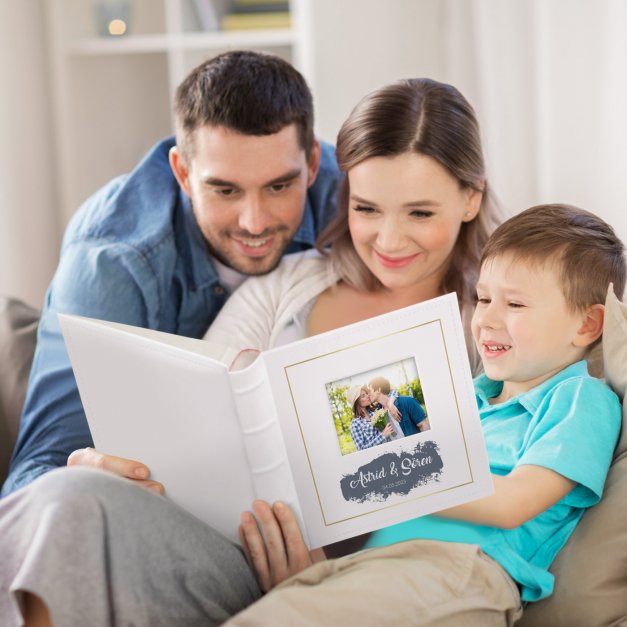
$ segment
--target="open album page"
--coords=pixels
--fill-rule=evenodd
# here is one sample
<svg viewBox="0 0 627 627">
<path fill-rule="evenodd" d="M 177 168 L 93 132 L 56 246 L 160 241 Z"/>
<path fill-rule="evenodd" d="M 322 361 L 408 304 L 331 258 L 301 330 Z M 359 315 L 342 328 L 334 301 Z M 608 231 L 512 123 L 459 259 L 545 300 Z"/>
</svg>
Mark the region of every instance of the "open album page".
<svg viewBox="0 0 627 627">
<path fill-rule="evenodd" d="M 202 354 L 208 350 L 207 343 L 148 330 L 72 316 L 62 316 L 61 323 L 83 403 L 96 448 L 104 452 L 144 462 L 152 470 L 152 477 L 166 486 L 166 496 L 231 539 L 237 542 L 240 511 L 249 509 L 255 494 L 248 467 L 248 460 L 231 391 L 229 374 L 225 365 Z"/>
<path fill-rule="evenodd" d="M 263 353 L 311 546 L 320 546 L 490 494 L 492 486 L 456 297 L 449 295 Z M 419 415 L 418 427 L 401 421 L 393 437 L 373 444 L 351 436 L 352 416 L 346 400 L 347 390 L 377 380 L 385 379 L 391 386 L 390 395 L 409 417 Z M 382 412 L 370 406 L 372 425 Z"/>
</svg>

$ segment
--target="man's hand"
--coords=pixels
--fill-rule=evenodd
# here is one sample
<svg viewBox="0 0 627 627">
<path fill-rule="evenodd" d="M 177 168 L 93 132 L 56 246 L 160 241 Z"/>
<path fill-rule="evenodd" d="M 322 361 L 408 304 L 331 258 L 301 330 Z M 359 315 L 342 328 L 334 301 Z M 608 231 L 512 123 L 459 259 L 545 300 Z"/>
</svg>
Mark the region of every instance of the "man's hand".
<svg viewBox="0 0 627 627">
<path fill-rule="evenodd" d="M 389 422 L 382 431 L 382 435 L 386 438 L 388 438 L 392 436 L 395 432 L 393 427 Z"/>
<path fill-rule="evenodd" d="M 150 472 L 147 466 L 139 462 L 102 453 L 92 448 L 77 449 L 69 455 L 67 463 L 68 466 L 78 466 L 94 468 L 108 471 L 133 481 L 144 488 L 151 490 L 159 494 L 163 494 L 165 490 L 162 484 L 149 479 Z"/>
<path fill-rule="evenodd" d="M 289 577 L 303 570 L 316 561 L 325 559 L 324 552 L 320 549 L 310 552 L 306 546 L 294 515 L 288 506 L 278 501 L 271 507 L 267 502 L 258 500 L 252 506 L 255 516 L 250 512 L 242 512 L 239 533 L 242 546 L 249 562 L 255 571 L 262 591 L 266 592 Z"/>
<path fill-rule="evenodd" d="M 388 412 L 390 416 L 398 422 L 400 422 L 401 417 L 401 413 L 396 406 L 393 399 L 388 398 L 385 408 Z"/>
</svg>

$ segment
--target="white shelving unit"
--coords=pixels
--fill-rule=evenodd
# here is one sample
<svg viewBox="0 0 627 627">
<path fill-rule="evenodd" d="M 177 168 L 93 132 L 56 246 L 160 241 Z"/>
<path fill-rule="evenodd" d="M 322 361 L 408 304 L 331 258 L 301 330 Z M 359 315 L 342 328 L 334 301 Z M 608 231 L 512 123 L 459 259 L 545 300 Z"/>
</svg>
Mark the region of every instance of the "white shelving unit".
<svg viewBox="0 0 627 627">
<path fill-rule="evenodd" d="M 45 7 L 51 55 L 51 86 L 54 98 L 55 162 L 60 214 L 65 222 L 88 195 L 115 175 L 128 171 L 155 142 L 172 132 L 172 100 L 175 89 L 186 73 L 203 60 L 226 50 L 240 48 L 263 50 L 283 56 L 303 73 L 314 93 L 317 135 L 333 143 L 339 127 L 358 99 L 371 89 L 395 79 L 410 76 L 430 76 L 446 80 L 446 58 L 437 26 L 447 19 L 446 5 L 430 0 L 395 0 L 392 4 L 376 0 L 290 0 L 291 29 L 230 32 L 202 31 L 194 18 L 194 0 L 133 0 L 129 33 L 117 38 L 97 36 L 95 5 L 103 0 L 40 0 Z M 206 0 L 218 4 L 229 0 Z"/>
<path fill-rule="evenodd" d="M 58 193 L 63 219 L 67 220 L 85 198 L 112 177 L 128 171 L 155 142 L 172 132 L 172 101 L 176 87 L 188 72 L 201 61 L 227 50 L 242 48 L 272 52 L 287 59 L 307 75 L 305 48 L 306 44 L 301 17 L 307 0 L 291 0 L 292 28 L 228 31 L 202 31 L 196 17 L 193 0 L 130 0 L 131 10 L 127 34 L 116 37 L 98 37 L 96 5 L 103 0 L 46 0 L 48 34 L 51 46 L 51 85 L 53 89 Z M 227 0 L 206 0 L 215 2 L 218 12 L 225 6 Z"/>
</svg>

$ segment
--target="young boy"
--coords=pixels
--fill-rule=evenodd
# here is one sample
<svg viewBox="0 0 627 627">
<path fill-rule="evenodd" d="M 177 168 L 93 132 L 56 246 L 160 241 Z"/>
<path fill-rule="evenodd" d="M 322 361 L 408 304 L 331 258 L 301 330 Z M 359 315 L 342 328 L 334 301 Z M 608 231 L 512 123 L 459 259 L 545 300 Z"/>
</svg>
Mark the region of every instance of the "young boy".
<svg viewBox="0 0 627 627">
<path fill-rule="evenodd" d="M 521 616 L 521 602 L 535 601 L 552 593 L 553 577 L 547 570 L 587 508 L 599 502 L 620 428 L 621 410 L 618 398 L 604 383 L 588 375 L 585 356 L 602 335 L 605 294 L 610 282 L 620 298 L 625 285 L 624 247 L 611 228 L 597 216 L 566 205 L 545 205 L 532 208 L 508 220 L 492 234 L 484 251 L 477 291 L 478 301 L 472 323 L 473 336 L 486 371 L 476 380 L 476 395 L 494 483 L 494 495 L 378 531 L 371 536 L 368 547 L 381 547 L 344 558 L 319 562 L 291 578 L 234 619 L 233 624 L 260 624 L 274 612 L 288 620 L 297 609 L 303 625 L 324 624 L 344 608 L 361 624 L 458 625 L 511 625 Z M 306 565 L 306 550 L 287 506 L 258 511 L 265 535 L 278 522 L 286 547 L 266 549 L 265 561 L 256 556 L 256 567 L 261 576 L 280 572 L 281 563 Z M 357 619 L 365 590 L 376 595 L 361 619 Z"/>
<path fill-rule="evenodd" d="M 390 383 L 385 377 L 375 377 L 367 384 L 371 391 L 370 395 L 371 401 L 379 404 L 390 412 L 390 406 L 395 406 L 398 411 L 398 418 L 390 414 L 397 422 L 404 436 L 408 436 L 416 434 L 429 428 L 428 420 L 422 406 L 412 396 L 390 395 L 391 389 Z"/>
</svg>

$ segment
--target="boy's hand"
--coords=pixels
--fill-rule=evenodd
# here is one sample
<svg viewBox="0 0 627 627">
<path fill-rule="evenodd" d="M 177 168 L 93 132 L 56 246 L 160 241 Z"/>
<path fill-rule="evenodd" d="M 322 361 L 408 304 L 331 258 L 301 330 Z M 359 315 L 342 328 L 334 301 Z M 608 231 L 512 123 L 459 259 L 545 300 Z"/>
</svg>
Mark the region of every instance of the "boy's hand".
<svg viewBox="0 0 627 627">
<path fill-rule="evenodd" d="M 164 494 L 164 486 L 160 483 L 149 479 L 150 472 L 147 466 L 140 462 L 102 453 L 92 448 L 88 448 L 80 449 L 73 451 L 68 458 L 67 466 L 75 466 L 88 467 L 102 470 L 106 470 L 122 477 L 132 480 L 137 484 L 143 487 L 159 494 Z"/>
<path fill-rule="evenodd" d="M 251 505 L 255 516 L 250 512 L 242 512 L 239 533 L 242 546 L 248 561 L 255 571 L 262 591 L 266 592 L 289 577 L 303 570 L 316 561 L 324 560 L 324 553 L 320 550 L 310 552 L 306 546 L 294 515 L 288 506 L 280 502 L 275 503 L 272 507 L 265 501 L 257 500 Z"/>
</svg>

